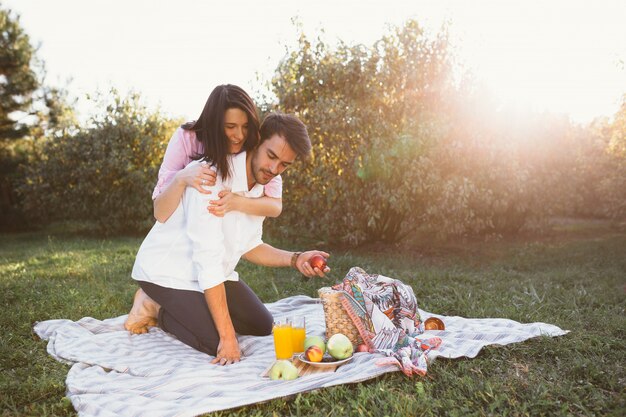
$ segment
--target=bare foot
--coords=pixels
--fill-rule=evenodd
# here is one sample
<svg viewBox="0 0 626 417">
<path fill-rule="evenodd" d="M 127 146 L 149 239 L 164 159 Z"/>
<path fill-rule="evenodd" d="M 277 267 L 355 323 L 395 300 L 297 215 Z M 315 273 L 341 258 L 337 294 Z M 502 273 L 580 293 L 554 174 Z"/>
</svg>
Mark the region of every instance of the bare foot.
<svg viewBox="0 0 626 417">
<path fill-rule="evenodd" d="M 134 334 L 140 334 L 147 333 L 150 327 L 157 326 L 157 318 L 160 307 L 154 300 L 152 300 L 141 288 L 136 291 L 132 308 L 124 325 L 125 329 Z"/>
</svg>

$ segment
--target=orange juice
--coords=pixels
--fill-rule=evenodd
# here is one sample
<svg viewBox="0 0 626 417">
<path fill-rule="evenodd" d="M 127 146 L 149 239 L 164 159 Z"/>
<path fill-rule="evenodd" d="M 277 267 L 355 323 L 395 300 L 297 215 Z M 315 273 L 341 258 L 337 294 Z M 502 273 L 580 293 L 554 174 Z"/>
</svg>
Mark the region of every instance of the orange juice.
<svg viewBox="0 0 626 417">
<path fill-rule="evenodd" d="M 292 336 L 293 352 L 295 353 L 304 352 L 304 341 L 306 337 L 306 332 L 304 327 L 294 327 L 292 330 Z"/>
<path fill-rule="evenodd" d="M 275 324 L 273 328 L 273 333 L 275 352 L 277 359 L 289 359 L 293 356 L 294 350 L 293 351 L 292 332 L 292 327 L 290 323 L 285 324 Z"/>
</svg>

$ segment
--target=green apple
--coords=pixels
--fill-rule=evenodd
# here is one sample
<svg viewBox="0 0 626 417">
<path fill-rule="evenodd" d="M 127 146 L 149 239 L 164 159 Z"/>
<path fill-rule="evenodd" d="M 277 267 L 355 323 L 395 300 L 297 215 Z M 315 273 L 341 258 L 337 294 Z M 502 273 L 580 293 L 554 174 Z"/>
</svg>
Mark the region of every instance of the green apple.
<svg viewBox="0 0 626 417">
<path fill-rule="evenodd" d="M 279 360 L 274 363 L 269 372 L 269 378 L 272 380 L 295 380 L 298 376 L 298 371 L 296 367 L 288 360 Z"/>
<path fill-rule="evenodd" d="M 329 354 L 334 358 L 340 360 L 345 359 L 349 357 L 353 354 L 354 349 L 352 344 L 348 337 L 341 333 L 337 333 L 328 340 L 327 347 Z"/>
<path fill-rule="evenodd" d="M 315 346 L 319 347 L 322 352 L 322 354 L 324 354 L 326 350 L 326 345 L 323 338 L 320 336 L 307 336 L 304 342 L 304 348 L 305 352 L 310 346 Z"/>
</svg>

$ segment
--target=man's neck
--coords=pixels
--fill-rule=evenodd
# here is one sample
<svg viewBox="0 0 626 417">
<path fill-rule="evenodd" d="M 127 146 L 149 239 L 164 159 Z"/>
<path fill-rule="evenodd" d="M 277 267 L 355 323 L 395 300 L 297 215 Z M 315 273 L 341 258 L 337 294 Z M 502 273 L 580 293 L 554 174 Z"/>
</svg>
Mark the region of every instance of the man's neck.
<svg viewBox="0 0 626 417">
<path fill-rule="evenodd" d="M 256 184 L 256 183 L 252 170 L 251 159 L 252 161 L 252 153 L 255 151 L 251 151 L 246 153 L 246 171 L 247 181 L 248 191 L 250 191 Z"/>
</svg>

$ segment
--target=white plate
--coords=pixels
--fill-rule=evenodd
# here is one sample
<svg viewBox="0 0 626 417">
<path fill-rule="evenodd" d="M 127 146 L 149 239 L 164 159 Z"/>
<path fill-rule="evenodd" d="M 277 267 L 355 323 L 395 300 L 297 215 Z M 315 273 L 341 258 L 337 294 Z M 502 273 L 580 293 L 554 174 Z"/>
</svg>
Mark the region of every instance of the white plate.
<svg viewBox="0 0 626 417">
<path fill-rule="evenodd" d="M 335 360 L 331 362 L 312 362 L 305 359 L 304 353 L 302 353 L 297 356 L 298 359 L 304 363 L 317 367 L 326 367 L 337 366 L 348 362 L 352 360 L 353 359 L 353 355 L 345 359 L 341 360 Z M 324 358 L 330 357 L 331 356 L 325 355 Z"/>
</svg>

